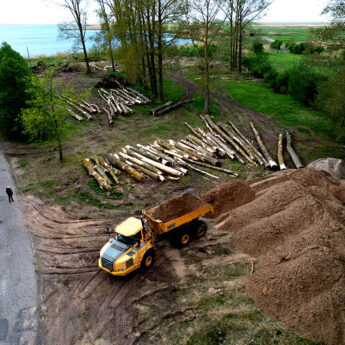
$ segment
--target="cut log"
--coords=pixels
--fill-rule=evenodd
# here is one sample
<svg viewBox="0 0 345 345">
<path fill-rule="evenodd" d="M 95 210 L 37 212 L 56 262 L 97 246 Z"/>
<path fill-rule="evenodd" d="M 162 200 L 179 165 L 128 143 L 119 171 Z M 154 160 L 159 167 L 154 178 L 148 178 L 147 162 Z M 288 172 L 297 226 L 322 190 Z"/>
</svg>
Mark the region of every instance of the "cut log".
<svg viewBox="0 0 345 345">
<path fill-rule="evenodd" d="M 88 172 L 90 176 L 94 177 L 95 179 L 98 183 L 101 189 L 105 189 L 108 191 L 110 191 L 112 189 L 111 185 L 107 183 L 107 182 L 94 168 L 94 166 L 89 159 L 85 158 L 87 159 L 83 159 L 82 163 L 85 168 Z"/>
<path fill-rule="evenodd" d="M 90 104 L 92 107 L 96 109 L 97 113 L 101 114 L 101 111 L 98 105 L 96 104 Z"/>
<path fill-rule="evenodd" d="M 258 159 L 262 161 L 265 168 L 269 167 L 269 164 L 265 157 L 260 153 L 257 149 L 243 134 L 230 120 L 229 123 L 237 134 L 245 141 L 255 154 L 256 155 Z"/>
<path fill-rule="evenodd" d="M 283 135 L 281 132 L 279 135 L 278 148 L 278 152 L 277 157 L 278 155 L 278 161 L 280 170 L 286 170 L 286 166 L 284 162 L 283 153 Z"/>
<path fill-rule="evenodd" d="M 104 108 L 103 109 L 107 115 L 109 125 L 112 126 L 113 124 L 113 117 L 111 113 L 108 109 Z M 111 107 L 110 108 L 111 110 Z"/>
<path fill-rule="evenodd" d="M 137 170 L 145 174 L 151 178 L 158 181 L 162 182 L 166 179 L 165 178 L 163 175 L 159 174 L 157 174 L 147 169 L 142 166 L 135 163 L 134 162 L 126 161 L 126 163 L 132 166 Z"/>
<path fill-rule="evenodd" d="M 127 160 L 129 160 L 136 164 L 137 164 L 144 167 L 146 169 L 151 171 L 156 174 L 163 174 L 163 172 L 157 168 L 149 164 L 142 161 L 136 157 L 134 157 L 131 155 L 130 154 L 130 150 L 123 149 L 124 151 L 125 152 L 120 152 L 119 155 Z"/>
<path fill-rule="evenodd" d="M 73 112 L 71 109 L 67 108 L 66 108 L 67 110 L 71 115 L 73 117 L 78 121 L 80 122 L 83 121 L 83 118 L 79 115 Z"/>
<path fill-rule="evenodd" d="M 164 165 L 154 160 L 148 158 L 142 155 L 135 152 L 131 151 L 134 156 L 147 163 L 167 173 L 168 174 L 180 177 L 182 174 L 182 172 L 178 171 L 177 170 L 170 167 Z"/>
<path fill-rule="evenodd" d="M 157 112 L 173 104 L 173 103 L 174 102 L 171 101 L 167 102 L 150 110 L 150 114 L 155 116 L 156 112 Z"/>
<path fill-rule="evenodd" d="M 191 102 L 195 100 L 193 99 L 189 100 L 187 100 L 174 103 L 156 112 L 155 112 L 154 116 L 158 117 L 163 115 L 189 102 Z"/>
<path fill-rule="evenodd" d="M 287 149 L 297 169 L 304 167 L 299 157 L 294 149 L 293 150 L 291 136 L 289 132 L 287 131 L 286 130 L 287 144 Z"/>
<path fill-rule="evenodd" d="M 253 123 L 254 122 L 250 122 L 250 125 L 253 131 L 256 138 L 258 144 L 261 150 L 269 164 L 272 170 L 276 171 L 280 169 L 279 168 L 276 162 L 273 160 L 263 142 L 260 136 Z"/>
<path fill-rule="evenodd" d="M 202 166 L 207 168 L 219 171 L 224 172 L 231 175 L 235 176 L 239 176 L 238 174 L 230 170 L 218 167 L 201 162 L 195 161 L 193 161 L 185 159 L 186 160 L 190 163 L 196 165 Z"/>
<path fill-rule="evenodd" d="M 106 157 L 112 165 L 126 172 L 127 173 L 136 180 L 140 182 L 144 182 L 145 178 L 145 176 L 127 164 L 121 161 L 121 160 L 118 155 L 114 154 L 115 155 L 109 155 L 106 155 Z"/>
<path fill-rule="evenodd" d="M 232 145 L 232 147 L 238 152 L 235 152 L 236 156 L 239 160 L 240 162 L 240 155 L 241 155 L 250 163 L 255 166 L 257 164 L 256 163 L 252 161 L 252 160 L 233 139 L 228 136 L 225 132 L 214 123 L 208 115 L 204 116 L 206 117 L 202 117 L 207 124 L 216 132 L 223 138 Z"/>
<path fill-rule="evenodd" d="M 206 172 L 198 168 L 197 168 L 191 164 L 188 163 L 184 161 L 179 159 L 178 161 L 180 165 L 185 166 L 183 167 L 188 167 L 188 168 L 196 171 L 204 175 L 206 175 L 213 178 L 218 179 L 219 179 L 219 177 Z"/>
<path fill-rule="evenodd" d="M 146 97 L 142 94 L 135 90 L 128 87 L 127 86 L 127 91 L 129 91 L 140 97 L 142 99 L 148 103 L 149 103 L 153 102 L 148 98 Z"/>
</svg>

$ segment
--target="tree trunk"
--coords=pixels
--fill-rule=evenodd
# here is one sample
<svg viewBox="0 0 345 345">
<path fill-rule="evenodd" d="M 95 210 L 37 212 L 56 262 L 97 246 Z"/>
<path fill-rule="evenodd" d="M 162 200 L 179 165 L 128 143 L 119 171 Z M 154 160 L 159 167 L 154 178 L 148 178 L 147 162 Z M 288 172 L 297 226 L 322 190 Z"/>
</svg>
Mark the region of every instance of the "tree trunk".
<svg viewBox="0 0 345 345">
<path fill-rule="evenodd" d="M 157 45 L 158 53 L 158 96 L 161 101 L 164 99 L 163 94 L 163 61 L 162 30 L 162 17 L 161 0 L 158 0 L 158 35 L 157 39 L 158 39 Z"/>
<path fill-rule="evenodd" d="M 242 13 L 240 14 L 239 27 L 239 43 L 238 54 L 239 52 L 238 61 L 238 73 L 241 74 L 242 70 L 242 51 L 243 37 L 242 18 Z"/>
<path fill-rule="evenodd" d="M 205 27 L 205 35 L 204 56 L 204 95 L 205 99 L 204 108 L 204 113 L 207 114 L 209 113 L 209 60 L 208 33 L 209 25 L 208 18 Z"/>
<path fill-rule="evenodd" d="M 91 73 L 91 71 L 88 59 L 86 47 L 84 35 L 83 30 L 81 23 L 78 23 L 79 30 L 80 34 L 81 41 L 83 49 L 84 57 L 87 69 L 87 74 Z"/>
</svg>

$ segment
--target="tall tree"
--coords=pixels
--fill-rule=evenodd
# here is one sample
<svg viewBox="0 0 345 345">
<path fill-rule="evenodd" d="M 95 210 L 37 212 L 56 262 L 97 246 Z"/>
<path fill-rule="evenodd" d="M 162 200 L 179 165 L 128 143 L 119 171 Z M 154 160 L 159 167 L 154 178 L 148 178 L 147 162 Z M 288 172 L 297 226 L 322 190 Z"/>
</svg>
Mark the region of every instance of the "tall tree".
<svg viewBox="0 0 345 345">
<path fill-rule="evenodd" d="M 21 137 L 22 127 L 19 114 L 20 116 L 21 109 L 26 107 L 26 102 L 29 97 L 25 92 L 30 83 L 32 73 L 28 67 L 27 63 L 19 53 L 13 50 L 9 44 L 3 43 L 0 49 L 0 128 L 4 135 L 10 138 L 17 138 Z"/>
<path fill-rule="evenodd" d="M 198 53 L 197 45 L 201 42 L 204 48 L 202 54 L 199 54 L 199 58 L 201 59 L 203 68 L 203 85 L 204 107 L 204 112 L 209 113 L 210 81 L 210 75 L 209 71 L 210 67 L 210 47 L 212 43 L 216 38 L 219 32 L 222 28 L 225 20 L 220 19 L 222 0 L 188 0 L 188 10 L 186 14 L 188 26 L 189 34 L 192 40 L 194 46 Z"/>
<path fill-rule="evenodd" d="M 323 54 L 313 54 L 308 56 L 309 62 L 319 67 L 325 67 L 331 74 L 328 80 L 320 83 L 318 90 L 318 104 L 325 113 L 334 120 L 336 124 L 335 128 L 336 140 L 344 142 L 345 138 L 345 49 L 345 3 L 341 0 L 331 0 L 323 11 L 323 14 L 329 15 L 332 19 L 330 25 L 325 27 L 312 30 L 315 40 L 319 40 L 322 45 L 326 47 L 326 52 Z"/>
<path fill-rule="evenodd" d="M 109 15 L 107 12 L 106 6 L 107 2 L 104 0 L 96 0 L 99 6 L 99 11 L 98 11 L 102 24 L 102 30 L 104 34 L 104 38 L 107 43 L 109 55 L 111 60 L 112 68 L 112 69 L 115 73 L 115 66 L 113 53 L 112 38 L 112 34 L 110 20 Z"/>
<path fill-rule="evenodd" d="M 170 45 L 173 44 L 180 34 L 180 28 L 177 24 L 186 13 L 186 7 L 184 2 L 180 0 L 157 0 L 156 4 L 157 8 L 156 13 L 157 13 L 156 18 L 156 33 L 157 49 L 158 71 L 158 95 L 160 100 L 164 99 L 163 94 L 163 56 L 165 48 Z M 170 33 L 168 38 L 165 32 L 165 28 L 170 24 L 174 24 L 175 28 L 174 33 Z"/>
<path fill-rule="evenodd" d="M 226 0 L 223 6 L 223 10 L 228 20 L 230 28 L 229 27 L 230 43 L 230 66 L 234 69 L 237 65 L 238 72 L 241 73 L 242 69 L 242 63 L 243 41 L 245 30 L 248 25 L 252 23 L 265 13 L 264 12 L 272 2 L 272 0 Z"/>
<path fill-rule="evenodd" d="M 27 103 L 28 107 L 22 111 L 22 121 L 24 128 L 24 132 L 29 136 L 31 140 L 43 140 L 49 138 L 55 139 L 60 161 L 63 161 L 63 141 L 68 131 L 70 117 L 66 109 L 66 98 L 72 99 L 80 101 L 86 96 L 83 93 L 77 96 L 69 85 L 66 85 L 62 82 L 57 82 L 54 80 L 55 74 L 55 68 L 49 68 L 42 77 L 32 76 L 31 86 L 26 90 L 30 98 Z"/>
<path fill-rule="evenodd" d="M 309 62 L 315 65 L 325 67 L 336 72 L 338 71 L 342 71 L 345 66 L 345 52 L 344 54 L 345 46 L 345 3 L 341 0 L 331 0 L 322 13 L 331 17 L 331 21 L 330 25 L 315 29 L 312 29 L 313 39 L 321 42 L 321 45 L 326 47 L 326 54 L 314 54 L 308 56 Z"/>
<path fill-rule="evenodd" d="M 59 4 L 68 10 L 73 18 L 73 20 L 71 23 L 60 25 L 60 31 L 63 37 L 68 39 L 72 38 L 76 40 L 75 41 L 76 46 L 81 45 L 83 51 L 86 67 L 87 73 L 91 73 L 88 56 L 87 54 L 86 43 L 87 17 L 86 4 L 87 6 L 87 0 L 60 0 Z"/>
</svg>

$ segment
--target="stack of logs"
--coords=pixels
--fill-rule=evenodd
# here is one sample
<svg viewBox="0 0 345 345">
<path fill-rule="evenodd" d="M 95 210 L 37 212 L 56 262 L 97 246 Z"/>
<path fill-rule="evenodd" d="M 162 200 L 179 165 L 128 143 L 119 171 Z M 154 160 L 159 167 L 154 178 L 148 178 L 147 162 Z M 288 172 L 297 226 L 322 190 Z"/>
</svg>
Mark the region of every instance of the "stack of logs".
<svg viewBox="0 0 345 345">
<path fill-rule="evenodd" d="M 116 89 L 111 89 L 108 91 L 102 88 L 98 90 L 98 92 L 102 99 L 107 103 L 108 107 L 103 109 L 107 115 L 108 121 L 111 126 L 116 115 L 120 115 L 127 116 L 135 112 L 128 106 L 139 105 L 143 105 L 151 103 L 151 100 L 146 97 L 135 90 L 128 88 L 120 87 Z"/>
<path fill-rule="evenodd" d="M 119 153 L 93 156 L 82 161 L 90 176 L 95 178 L 101 188 L 110 191 L 119 181 L 118 176 L 124 171 L 139 182 L 143 182 L 148 178 L 162 182 L 166 180 L 177 181 L 191 170 L 215 179 L 220 178 L 204 170 L 201 170 L 205 168 L 226 173 L 232 176 L 238 176 L 238 174 L 230 170 L 222 168 L 220 159 L 224 158 L 237 159 L 241 164 L 252 166 L 259 166 L 273 170 L 286 169 L 282 156 L 283 149 L 282 144 L 283 140 L 282 133 L 279 137 L 278 150 L 279 166 L 271 157 L 253 123 L 251 125 L 261 152 L 243 134 L 230 120 L 228 125 L 218 122 L 217 124 L 208 116 L 201 116 L 209 131 L 194 127 L 185 122 L 192 133 L 180 141 L 168 140 L 157 140 L 153 143 L 145 146 L 139 144 L 135 147 L 127 145 Z M 288 149 L 294 161 L 297 155 L 291 147 L 291 137 L 287 131 Z M 296 164 L 298 168 L 302 166 L 300 162 Z"/>
<path fill-rule="evenodd" d="M 189 100 L 186 100 L 178 102 L 169 101 L 155 108 L 151 109 L 150 114 L 157 117 L 161 116 L 183 105 L 189 102 L 193 101 L 193 99 Z"/>
<path fill-rule="evenodd" d="M 85 118 L 88 120 L 93 120 L 95 114 L 101 114 L 101 111 L 97 104 L 91 104 L 85 101 L 78 102 L 69 98 L 64 98 L 64 101 L 68 104 L 70 108 L 67 108 L 67 110 L 73 118 L 80 122 L 84 120 Z"/>
<path fill-rule="evenodd" d="M 122 115 L 126 116 L 135 113 L 129 106 L 136 105 L 142 105 L 151 103 L 151 100 L 138 92 L 130 88 L 124 88 L 120 83 L 119 88 L 108 91 L 102 88 L 103 89 L 98 90 L 100 97 L 108 104 L 101 109 L 95 104 L 89 104 L 87 101 L 77 102 L 69 98 L 65 98 L 64 101 L 68 104 L 69 108 L 67 110 L 73 118 L 80 122 L 86 118 L 88 120 L 93 120 L 95 114 L 101 114 L 103 110 L 107 117 L 109 125 L 113 125 L 113 121 L 117 115 Z"/>
</svg>

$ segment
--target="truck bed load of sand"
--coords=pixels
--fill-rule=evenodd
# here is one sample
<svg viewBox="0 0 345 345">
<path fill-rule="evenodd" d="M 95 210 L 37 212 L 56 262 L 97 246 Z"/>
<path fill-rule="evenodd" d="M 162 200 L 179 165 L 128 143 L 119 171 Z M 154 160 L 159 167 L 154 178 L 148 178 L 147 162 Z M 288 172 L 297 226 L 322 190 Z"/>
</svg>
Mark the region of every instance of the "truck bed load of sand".
<svg viewBox="0 0 345 345">
<path fill-rule="evenodd" d="M 345 185 L 334 180 L 322 172 L 311 169 L 304 169 L 271 175 L 267 178 L 249 183 L 249 185 L 256 193 L 255 200 L 232 210 L 225 210 L 216 220 L 217 228 L 228 232 L 231 242 L 241 251 L 257 258 L 258 264 L 255 272 L 246 279 L 247 292 L 259 308 L 280 318 L 283 323 L 298 334 L 313 341 L 334 345 L 345 344 Z"/>
<path fill-rule="evenodd" d="M 199 209 L 207 204 L 203 201 L 191 195 L 191 194 L 186 193 L 170 199 L 159 204 L 149 209 L 145 209 L 145 214 L 151 218 L 156 220 L 160 220 L 164 222 L 167 222 L 180 217 L 184 215 Z"/>
</svg>

